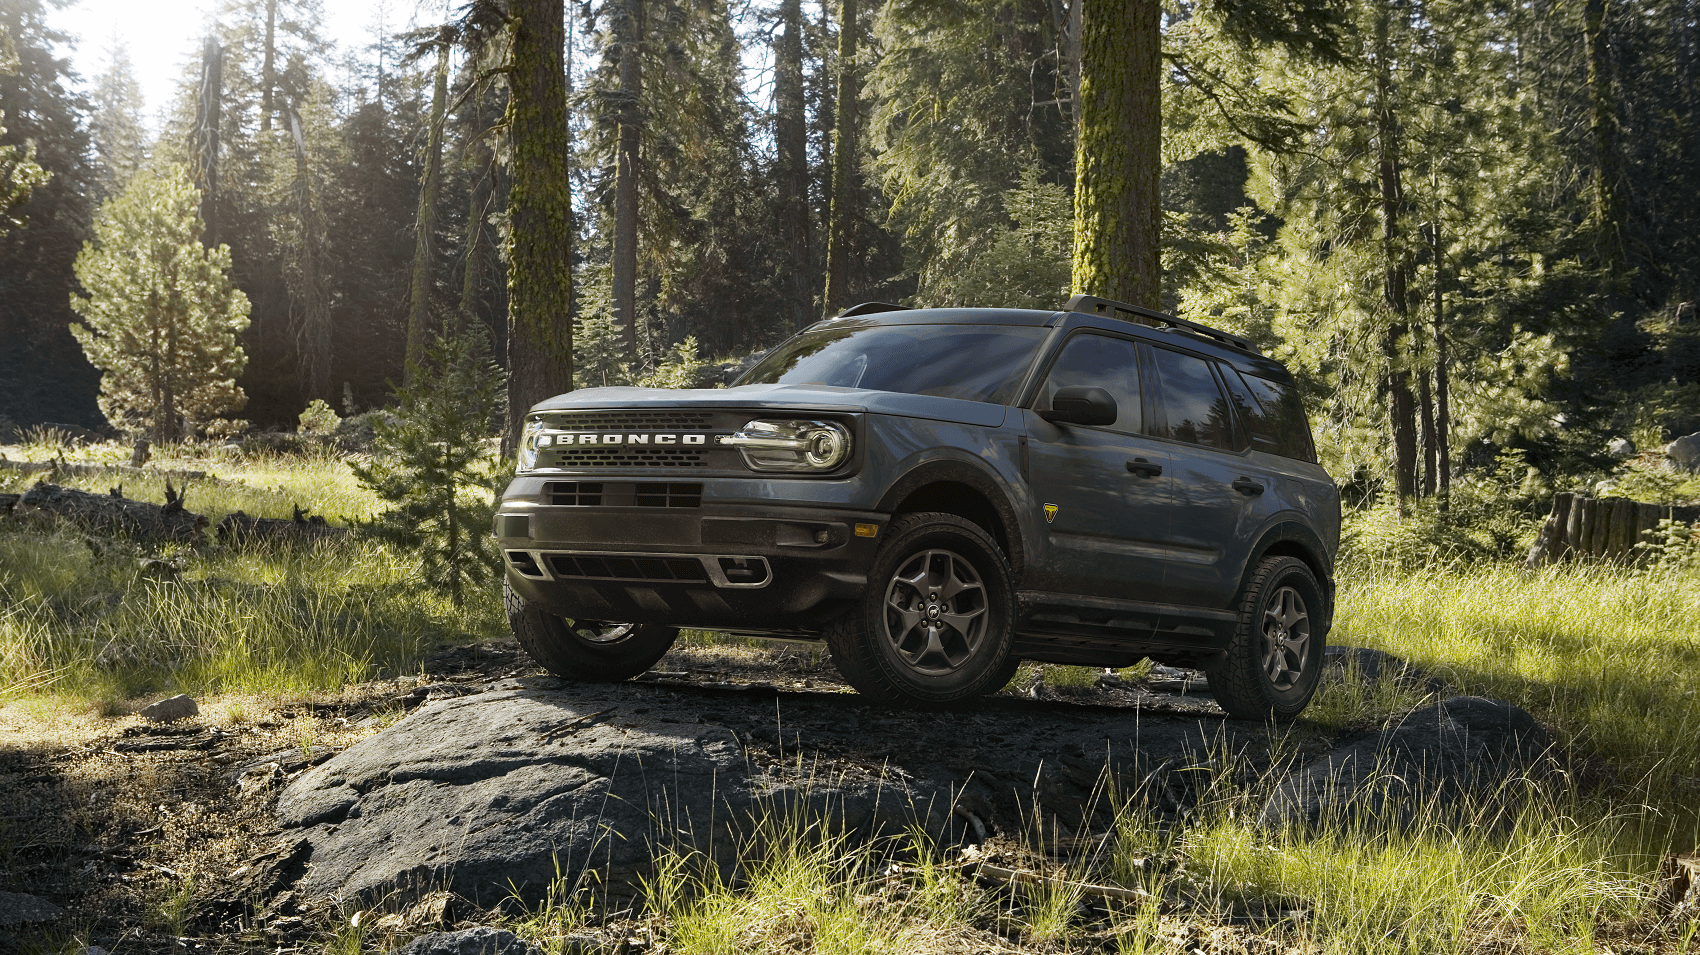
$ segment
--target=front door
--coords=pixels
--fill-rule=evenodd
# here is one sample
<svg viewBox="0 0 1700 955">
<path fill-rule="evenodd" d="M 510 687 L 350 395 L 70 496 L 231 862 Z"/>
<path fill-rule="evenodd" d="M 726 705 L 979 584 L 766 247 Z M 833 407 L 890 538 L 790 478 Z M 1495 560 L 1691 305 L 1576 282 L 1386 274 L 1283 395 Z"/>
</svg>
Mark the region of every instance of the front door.
<svg viewBox="0 0 1700 955">
<path fill-rule="evenodd" d="M 1104 427 L 1050 424 L 1032 410 L 1025 412 L 1029 440 L 1031 485 L 1042 514 L 1042 547 L 1033 564 L 1032 586 L 1040 591 L 1163 602 L 1163 554 L 1167 535 L 1172 461 L 1164 443 L 1142 435 L 1144 420 L 1137 346 L 1129 340 L 1083 330 L 1064 343 L 1033 405 L 1046 410 L 1058 388 L 1080 385 L 1105 388 L 1116 399 L 1118 419 Z"/>
</svg>

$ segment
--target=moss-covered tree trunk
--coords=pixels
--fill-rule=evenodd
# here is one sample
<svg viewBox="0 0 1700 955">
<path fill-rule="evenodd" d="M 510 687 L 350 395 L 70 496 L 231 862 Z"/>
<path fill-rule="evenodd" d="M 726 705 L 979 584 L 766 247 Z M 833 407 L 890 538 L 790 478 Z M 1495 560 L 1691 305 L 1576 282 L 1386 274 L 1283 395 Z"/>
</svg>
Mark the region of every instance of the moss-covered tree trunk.
<svg viewBox="0 0 1700 955">
<path fill-rule="evenodd" d="M 511 176 L 507 246 L 509 302 L 508 367 L 508 428 L 503 442 L 510 449 L 526 411 L 542 399 L 571 390 L 573 303 L 571 277 L 574 243 L 569 173 L 570 134 L 567 122 L 564 59 L 563 0 L 513 0 L 511 7 L 510 94 L 506 118 Z"/>
<path fill-rule="evenodd" d="M 644 0 L 624 0 L 613 22 L 620 58 L 620 90 L 612 263 L 612 310 L 614 323 L 622 329 L 627 358 L 636 366 L 638 349 L 636 296 L 640 169 L 643 126 L 642 96 L 643 82 L 642 67 L 645 20 Z"/>
<path fill-rule="evenodd" d="M 1077 132 L 1073 286 L 1076 291 L 1152 308 L 1158 307 L 1161 279 L 1160 246 L 1161 96 L 1159 87 L 1161 6 L 1160 0 L 1083 0 L 1080 25 L 1079 127 Z"/>
<path fill-rule="evenodd" d="M 857 0 L 841 0 L 837 60 L 836 112 L 833 139 L 831 197 L 829 212 L 826 275 L 823 303 L 826 314 L 831 314 L 848 305 L 848 269 L 854 233 L 858 123 L 858 87 L 856 69 L 857 43 Z"/>
<path fill-rule="evenodd" d="M 447 90 L 449 54 L 449 38 L 446 34 L 438 38 L 435 78 L 421 180 L 421 190 L 416 219 L 416 242 L 410 291 L 411 295 L 406 344 L 407 380 L 411 382 L 414 370 L 423 366 L 433 270 L 435 263 L 436 208 L 440 192 L 442 140 Z"/>
</svg>

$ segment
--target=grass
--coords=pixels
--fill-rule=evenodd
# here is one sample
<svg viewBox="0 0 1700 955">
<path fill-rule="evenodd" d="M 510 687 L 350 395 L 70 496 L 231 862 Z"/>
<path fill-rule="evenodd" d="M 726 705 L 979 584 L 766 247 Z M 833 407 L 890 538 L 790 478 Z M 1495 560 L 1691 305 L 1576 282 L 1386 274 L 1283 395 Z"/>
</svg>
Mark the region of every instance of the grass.
<svg viewBox="0 0 1700 955">
<path fill-rule="evenodd" d="M 42 693 L 99 701 L 170 692 L 296 692 L 327 689 L 413 668 L 422 651 L 435 644 L 496 636 L 507 631 L 498 594 L 480 594 L 461 608 L 417 586 L 416 562 L 386 545 L 357 537 L 305 546 L 193 552 L 174 546 L 156 549 L 150 556 L 175 557 L 182 572 L 152 577 L 140 566 L 143 549 L 121 542 L 90 542 L 72 528 L 43 530 L 0 523 L 0 698 Z M 214 522 L 239 508 L 254 516 L 290 517 L 296 504 L 335 515 L 369 516 L 377 507 L 338 458 L 319 456 L 302 459 L 262 458 L 190 486 L 187 506 Z M 165 479 L 126 480 L 125 495 L 163 504 Z M 68 485 L 101 492 L 116 479 L 99 475 L 62 478 Z M 30 476 L 10 475 L 13 491 L 28 487 Z"/>
</svg>

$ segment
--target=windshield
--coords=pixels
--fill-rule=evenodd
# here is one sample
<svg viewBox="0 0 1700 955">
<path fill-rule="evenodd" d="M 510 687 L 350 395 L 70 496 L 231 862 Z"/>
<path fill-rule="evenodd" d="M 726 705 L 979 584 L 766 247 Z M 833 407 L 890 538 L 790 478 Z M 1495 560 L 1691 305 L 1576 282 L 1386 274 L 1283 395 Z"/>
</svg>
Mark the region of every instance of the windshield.
<svg viewBox="0 0 1700 955">
<path fill-rule="evenodd" d="M 963 324 L 939 325 L 905 325 L 834 326 L 804 333 L 780 345 L 738 382 L 742 384 L 818 384 L 1007 404 L 1039 343 L 1050 330 L 1042 327 Z"/>
</svg>

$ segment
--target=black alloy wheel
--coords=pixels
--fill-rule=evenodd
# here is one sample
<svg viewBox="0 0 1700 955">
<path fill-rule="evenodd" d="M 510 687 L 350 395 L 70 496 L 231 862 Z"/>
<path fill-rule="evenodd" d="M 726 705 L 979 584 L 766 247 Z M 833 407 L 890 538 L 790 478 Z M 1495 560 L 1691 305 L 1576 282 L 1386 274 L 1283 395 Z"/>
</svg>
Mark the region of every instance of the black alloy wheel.
<svg viewBox="0 0 1700 955">
<path fill-rule="evenodd" d="M 1013 585 L 1009 563 L 991 536 L 980 526 L 953 514 L 928 512 L 901 516 L 889 525 L 869 576 L 869 587 L 856 606 L 830 623 L 825 635 L 835 663 L 848 682 L 863 694 L 891 703 L 925 706 L 946 704 L 1000 689 L 1008 680 L 1012 639 Z"/>
<path fill-rule="evenodd" d="M 1312 698 L 1320 680 L 1330 616 L 1324 593 L 1310 567 L 1296 557 L 1265 557 L 1253 572 L 1241 597 L 1236 628 L 1225 657 L 1207 670 L 1212 695 L 1230 716 L 1241 719 L 1288 721 L 1299 715 Z"/>
<path fill-rule="evenodd" d="M 504 581 L 504 600 L 511 630 L 524 649 L 536 662 L 557 677 L 582 682 L 618 682 L 646 672 L 667 653 L 677 638 L 679 629 L 657 624 L 636 624 L 565 618 L 545 611 L 523 597 Z"/>
</svg>

